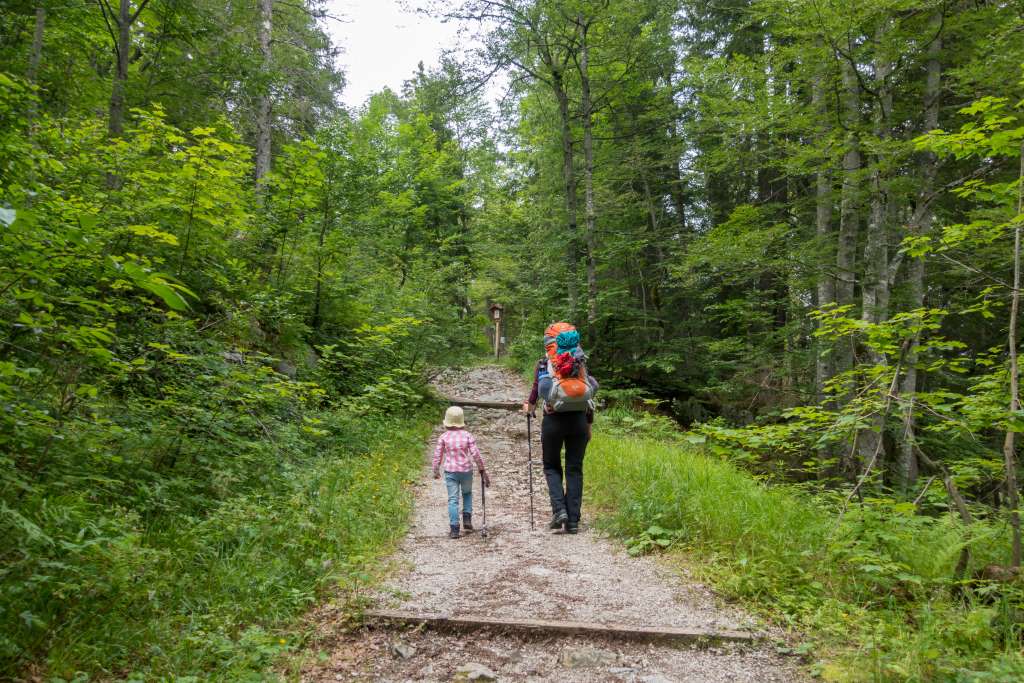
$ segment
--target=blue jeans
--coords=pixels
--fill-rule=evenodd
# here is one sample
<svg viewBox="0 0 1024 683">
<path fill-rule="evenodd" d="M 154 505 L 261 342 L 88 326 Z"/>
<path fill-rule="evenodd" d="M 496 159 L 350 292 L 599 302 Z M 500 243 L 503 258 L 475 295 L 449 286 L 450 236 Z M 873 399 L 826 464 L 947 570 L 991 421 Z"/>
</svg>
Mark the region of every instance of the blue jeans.
<svg viewBox="0 0 1024 683">
<path fill-rule="evenodd" d="M 448 510 L 450 522 L 450 526 L 455 527 L 460 525 L 459 510 L 459 494 L 461 490 L 463 513 L 468 515 L 472 513 L 472 494 L 473 472 L 451 472 L 445 471 L 444 477 L 448 495 Z"/>
</svg>

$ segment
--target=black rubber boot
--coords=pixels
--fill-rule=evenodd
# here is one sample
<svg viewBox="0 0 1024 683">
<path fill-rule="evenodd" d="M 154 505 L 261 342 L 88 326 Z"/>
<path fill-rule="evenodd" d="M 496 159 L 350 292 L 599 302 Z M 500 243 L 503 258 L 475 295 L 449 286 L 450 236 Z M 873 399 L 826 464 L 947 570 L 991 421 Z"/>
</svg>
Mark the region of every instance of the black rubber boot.
<svg viewBox="0 0 1024 683">
<path fill-rule="evenodd" d="M 570 522 L 566 521 L 565 528 L 566 533 L 571 534 L 577 534 L 579 529 L 578 522 Z"/>
<path fill-rule="evenodd" d="M 464 530 L 468 532 L 473 530 L 474 528 L 472 524 L 471 517 L 471 513 L 462 513 L 462 526 Z"/>
<path fill-rule="evenodd" d="M 567 523 L 568 519 L 567 513 L 563 510 L 555 513 L 552 518 L 552 520 L 549 525 L 549 529 L 556 530 L 562 528 L 563 525 Z"/>
<path fill-rule="evenodd" d="M 460 529 L 458 525 L 453 525 L 455 526 L 450 526 L 450 531 L 449 538 L 455 539 L 460 538 Z"/>
</svg>

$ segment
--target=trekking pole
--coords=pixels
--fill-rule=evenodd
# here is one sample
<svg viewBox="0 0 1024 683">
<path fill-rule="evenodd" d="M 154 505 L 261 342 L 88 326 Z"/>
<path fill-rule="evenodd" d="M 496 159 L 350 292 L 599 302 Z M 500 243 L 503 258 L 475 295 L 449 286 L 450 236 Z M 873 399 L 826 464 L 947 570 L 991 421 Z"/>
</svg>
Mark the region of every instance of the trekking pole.
<svg viewBox="0 0 1024 683">
<path fill-rule="evenodd" d="M 483 525 L 480 533 L 482 538 L 487 538 L 489 534 L 487 527 L 486 498 L 486 488 L 483 471 L 480 472 L 481 484 L 481 499 L 483 511 Z"/>
<path fill-rule="evenodd" d="M 533 414 L 528 411 L 527 416 L 528 454 L 529 466 L 529 472 L 528 476 L 529 482 L 530 510 L 530 516 L 531 530 L 535 529 L 534 514 L 533 477 L 532 444 L 532 431 L 531 426 Z"/>
</svg>

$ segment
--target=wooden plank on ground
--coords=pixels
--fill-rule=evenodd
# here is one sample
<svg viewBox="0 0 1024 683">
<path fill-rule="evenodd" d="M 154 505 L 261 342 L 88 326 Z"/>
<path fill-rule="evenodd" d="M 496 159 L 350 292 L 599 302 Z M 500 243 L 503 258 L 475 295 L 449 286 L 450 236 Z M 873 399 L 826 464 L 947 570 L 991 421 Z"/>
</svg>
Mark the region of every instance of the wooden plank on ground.
<svg viewBox="0 0 1024 683">
<path fill-rule="evenodd" d="M 442 402 L 465 407 L 472 407 L 496 409 L 509 410 L 521 410 L 522 403 L 513 402 L 491 401 L 485 401 L 452 397 L 441 397 Z"/>
<path fill-rule="evenodd" d="M 743 643 L 752 643 L 758 640 L 756 635 L 740 631 L 638 626 L 589 622 L 553 621 L 526 619 L 511 619 L 477 616 L 459 616 L 436 613 L 419 613 L 396 610 L 368 610 L 364 617 L 373 622 L 387 624 L 421 624 L 432 628 L 468 631 L 483 628 L 492 628 L 505 631 L 549 635 L 586 635 L 611 637 L 627 640 L 654 642 L 669 642 L 683 644 L 732 642 Z"/>
</svg>

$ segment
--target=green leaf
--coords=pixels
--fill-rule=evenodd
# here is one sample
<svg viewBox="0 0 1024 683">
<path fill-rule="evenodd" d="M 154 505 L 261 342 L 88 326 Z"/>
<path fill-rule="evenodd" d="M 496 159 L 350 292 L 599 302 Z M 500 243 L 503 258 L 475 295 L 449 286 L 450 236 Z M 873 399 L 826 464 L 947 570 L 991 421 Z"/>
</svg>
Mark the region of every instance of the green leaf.
<svg viewBox="0 0 1024 683">
<path fill-rule="evenodd" d="M 148 272 L 136 264 L 126 261 L 123 265 L 124 272 L 129 275 L 137 286 L 161 298 L 167 306 L 174 310 L 181 311 L 188 310 L 189 306 L 183 297 L 169 283 L 164 280 L 162 275 Z"/>
</svg>

